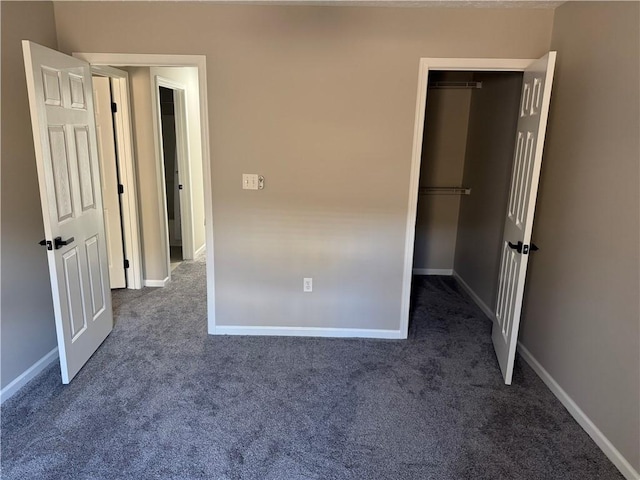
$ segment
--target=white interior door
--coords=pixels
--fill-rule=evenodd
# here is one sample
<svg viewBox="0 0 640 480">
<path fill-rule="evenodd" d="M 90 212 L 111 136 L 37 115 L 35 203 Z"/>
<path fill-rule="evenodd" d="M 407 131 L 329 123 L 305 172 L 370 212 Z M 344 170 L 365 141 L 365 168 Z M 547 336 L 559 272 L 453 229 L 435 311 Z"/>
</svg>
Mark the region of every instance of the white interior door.
<svg viewBox="0 0 640 480">
<path fill-rule="evenodd" d="M 496 353 L 506 384 L 511 384 L 517 343 L 521 311 L 532 230 L 547 120 L 551 94 L 556 52 L 550 52 L 529 66 L 524 73 L 521 99 L 507 213 L 505 223 L 498 286 L 496 317 L 492 330 L 492 339 Z"/>
<path fill-rule="evenodd" d="M 126 287 L 126 279 L 124 263 L 125 259 L 120 211 L 119 185 L 117 160 L 113 119 L 110 78 L 97 76 L 92 78 L 94 97 L 94 104 L 102 189 L 105 230 L 105 237 L 107 249 L 110 284 L 111 289 Z"/>
<path fill-rule="evenodd" d="M 61 369 L 63 383 L 69 383 L 112 330 L 113 320 L 104 229 L 103 213 L 90 68 L 87 63 L 28 41 L 23 41 L 24 58 L 45 232 L 45 244 L 48 258 Z"/>
</svg>

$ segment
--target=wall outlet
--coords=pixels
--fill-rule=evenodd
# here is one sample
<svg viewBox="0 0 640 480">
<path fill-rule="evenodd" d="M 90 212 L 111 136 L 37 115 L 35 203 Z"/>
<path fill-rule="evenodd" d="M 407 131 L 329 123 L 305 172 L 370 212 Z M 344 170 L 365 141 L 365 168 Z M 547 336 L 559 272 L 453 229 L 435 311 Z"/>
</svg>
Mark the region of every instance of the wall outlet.
<svg viewBox="0 0 640 480">
<path fill-rule="evenodd" d="M 312 278 L 304 278 L 303 281 L 303 292 L 312 292 L 313 285 L 312 284 Z"/>
</svg>

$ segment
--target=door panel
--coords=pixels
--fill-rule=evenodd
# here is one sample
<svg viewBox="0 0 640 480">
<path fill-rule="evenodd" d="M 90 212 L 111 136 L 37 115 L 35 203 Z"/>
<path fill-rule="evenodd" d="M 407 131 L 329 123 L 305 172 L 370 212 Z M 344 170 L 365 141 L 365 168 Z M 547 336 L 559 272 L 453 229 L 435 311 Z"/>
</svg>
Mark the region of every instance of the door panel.
<svg viewBox="0 0 640 480">
<path fill-rule="evenodd" d="M 71 108 L 82 109 L 86 109 L 86 104 L 84 92 L 86 87 L 82 76 L 71 73 L 69 73 L 69 88 L 71 100 Z"/>
<path fill-rule="evenodd" d="M 496 318 L 492 331 L 492 339 L 496 353 L 506 384 L 511 384 L 515 357 L 530 244 L 548 113 L 549 109 L 556 52 L 551 52 L 540 59 L 534 62 L 525 70 L 521 97 L 508 204 L 504 230 L 496 307 Z"/>
<path fill-rule="evenodd" d="M 103 310 L 105 305 L 105 300 L 104 295 L 105 289 L 103 283 L 104 276 L 101 268 L 98 237 L 95 236 L 88 239 L 85 244 L 88 262 L 89 283 L 91 296 L 92 315 L 92 319 L 95 320 Z"/>
<path fill-rule="evenodd" d="M 83 210 L 87 210 L 91 208 L 95 208 L 95 198 L 93 180 L 93 172 L 91 166 L 89 146 L 89 133 L 87 127 L 74 127 L 76 154 L 80 176 L 81 205 Z"/>
<path fill-rule="evenodd" d="M 64 383 L 69 383 L 112 330 L 113 321 L 106 255 L 95 124 L 89 66 L 84 62 L 24 40 L 23 47 L 45 234 L 51 245 L 47 252 L 52 292 L 62 379 Z"/>
<path fill-rule="evenodd" d="M 64 292 L 68 307 L 69 322 L 71 329 L 70 335 L 73 342 L 79 334 L 86 326 L 86 318 L 84 314 L 81 275 L 81 268 L 77 248 L 74 247 L 62 255 L 64 268 L 65 287 Z"/>
<path fill-rule="evenodd" d="M 57 212 L 57 220 L 61 222 L 73 216 L 73 208 L 70 183 L 69 168 L 69 159 L 66 136 L 63 126 L 50 126 L 48 128 L 50 147 L 50 160 L 54 178 L 54 195 L 56 200 Z"/>
<path fill-rule="evenodd" d="M 62 101 L 62 97 L 60 85 L 60 80 L 59 71 L 43 66 L 41 69 L 43 78 L 44 88 L 44 100 L 46 105 L 60 106 Z"/>
</svg>

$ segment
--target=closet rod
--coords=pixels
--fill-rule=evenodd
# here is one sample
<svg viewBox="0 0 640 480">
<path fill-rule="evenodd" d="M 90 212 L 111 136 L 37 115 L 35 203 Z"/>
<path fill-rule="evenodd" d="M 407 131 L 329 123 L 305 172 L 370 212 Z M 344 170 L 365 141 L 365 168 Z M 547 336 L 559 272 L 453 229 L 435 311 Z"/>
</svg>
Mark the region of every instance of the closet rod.
<svg viewBox="0 0 640 480">
<path fill-rule="evenodd" d="M 437 81 L 435 82 L 429 83 L 429 88 L 434 89 L 482 89 L 482 82 L 451 81 Z"/>
<path fill-rule="evenodd" d="M 471 195 L 471 189 L 463 187 L 420 187 L 418 192 L 422 195 L 431 195 L 435 194 L 452 195 Z"/>
</svg>

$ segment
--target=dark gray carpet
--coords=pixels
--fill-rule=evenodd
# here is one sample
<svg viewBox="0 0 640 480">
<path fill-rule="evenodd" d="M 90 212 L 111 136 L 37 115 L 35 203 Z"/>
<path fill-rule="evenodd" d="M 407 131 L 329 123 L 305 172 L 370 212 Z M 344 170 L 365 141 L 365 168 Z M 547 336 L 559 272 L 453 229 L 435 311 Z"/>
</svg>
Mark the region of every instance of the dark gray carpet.
<svg viewBox="0 0 640 480">
<path fill-rule="evenodd" d="M 215 337 L 206 335 L 204 262 L 185 262 L 174 271 L 174 281 L 166 288 L 116 292 L 114 300 L 117 323 L 112 334 L 69 386 L 62 386 L 57 365 L 48 369 L 2 407 L 2 479 L 357 479 L 614 479 L 623 478 L 526 364 L 517 363 L 513 387 L 503 385 L 490 341 L 490 323 L 449 278 L 416 278 L 410 340 L 404 341 L 258 337 Z"/>
</svg>

